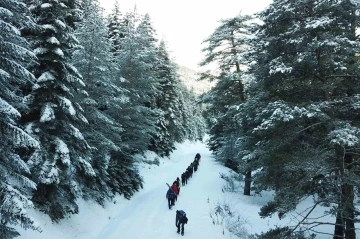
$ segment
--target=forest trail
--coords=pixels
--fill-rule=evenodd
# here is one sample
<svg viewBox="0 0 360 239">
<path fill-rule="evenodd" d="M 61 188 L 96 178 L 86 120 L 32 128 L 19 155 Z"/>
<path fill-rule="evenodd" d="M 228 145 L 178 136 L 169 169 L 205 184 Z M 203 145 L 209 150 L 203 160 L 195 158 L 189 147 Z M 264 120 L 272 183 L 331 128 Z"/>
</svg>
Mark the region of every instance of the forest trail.
<svg viewBox="0 0 360 239">
<path fill-rule="evenodd" d="M 108 224 L 97 234 L 86 238 L 90 239 L 160 239 L 169 239 L 182 237 L 176 233 L 175 220 L 175 216 L 176 210 L 184 210 L 187 214 L 189 221 L 185 226 L 185 238 L 223 238 L 221 239 L 231 238 L 231 235 L 222 235 L 222 228 L 219 226 L 214 226 L 210 217 L 210 204 L 207 202 L 211 199 L 216 200 L 222 183 L 219 177 L 219 166 L 214 161 L 210 152 L 203 143 L 198 142 L 191 145 L 183 145 L 170 155 L 170 163 L 163 164 L 156 168 L 151 169 L 155 172 L 144 176 L 145 183 L 144 189 L 137 193 L 128 201 L 126 206 L 122 206 L 110 220 Z M 168 187 L 166 183 L 172 184 L 175 179 L 181 175 L 194 159 L 195 154 L 199 152 L 202 155 L 198 171 L 189 180 L 187 185 L 181 188 L 180 194 L 176 203 L 172 210 L 168 209 L 165 195 Z"/>
<path fill-rule="evenodd" d="M 176 145 L 176 150 L 167 158 L 160 159 L 160 166 L 140 163 L 139 170 L 144 179 L 144 188 L 137 192 L 128 200 L 118 195 L 111 201 L 105 202 L 104 208 L 95 202 L 79 199 L 79 214 L 74 214 L 69 218 L 62 220 L 58 223 L 53 223 L 48 216 L 35 210 L 29 211 L 41 228 L 42 232 L 27 230 L 17 227 L 21 235 L 18 239 L 169 239 L 180 238 L 197 239 L 202 238 L 221 239 L 236 238 L 220 225 L 214 225 L 210 214 L 213 210 L 215 203 L 224 200 L 224 194 L 222 188 L 226 182 L 219 177 L 219 173 L 227 173 L 229 170 L 215 161 L 211 153 L 203 142 L 186 142 Z M 194 159 L 197 152 L 202 156 L 198 170 L 189 180 L 187 185 L 182 187 L 176 203 L 172 210 L 168 209 L 166 194 L 168 187 L 165 183 L 172 184 L 174 180 L 182 174 Z M 176 233 L 175 219 L 176 211 L 181 209 L 185 211 L 189 220 L 185 227 L 184 237 Z M 151 153 L 146 160 L 152 160 L 156 155 Z"/>
</svg>

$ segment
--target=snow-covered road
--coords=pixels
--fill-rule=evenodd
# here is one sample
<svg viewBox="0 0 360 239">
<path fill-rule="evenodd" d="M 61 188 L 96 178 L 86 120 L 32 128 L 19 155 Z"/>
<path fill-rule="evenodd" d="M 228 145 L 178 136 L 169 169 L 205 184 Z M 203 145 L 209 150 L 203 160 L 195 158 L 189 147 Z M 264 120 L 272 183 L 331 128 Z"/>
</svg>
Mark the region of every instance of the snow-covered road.
<svg viewBox="0 0 360 239">
<path fill-rule="evenodd" d="M 175 220 L 175 214 L 176 210 L 181 209 L 185 211 L 189 220 L 188 224 L 185 225 L 185 234 L 186 238 L 228 238 L 222 234 L 222 228 L 218 226 L 214 226 L 210 217 L 210 211 L 208 199 L 217 199 L 223 183 L 219 178 L 219 166 L 211 158 L 210 152 L 205 148 L 204 144 L 198 143 L 193 144 L 181 145 L 170 157 L 170 162 L 162 162 L 161 166 L 142 170 L 145 181 L 144 189 L 135 195 L 127 205 L 117 212 L 106 226 L 96 235 L 90 238 L 97 239 L 116 239 L 120 238 L 129 239 L 164 239 L 179 238 L 180 235 L 176 233 Z M 199 169 L 188 182 L 186 186 L 182 187 L 179 195 L 178 200 L 172 210 L 168 209 L 165 196 L 167 189 L 166 183 L 172 184 L 175 179 L 181 175 L 194 159 L 194 156 L 198 151 L 202 156 Z"/>
<path fill-rule="evenodd" d="M 214 161 L 210 152 L 202 142 L 193 143 L 188 142 L 178 145 L 176 150 L 171 154 L 169 159 L 160 159 L 160 166 L 143 164 L 139 169 L 145 181 L 144 188 L 138 192 L 129 201 L 119 196 L 112 202 L 108 202 L 104 209 L 95 203 L 80 201 L 80 213 L 62 221 L 58 224 L 52 224 L 46 215 L 33 211 L 34 216 L 38 221 L 43 230 L 42 234 L 32 231 L 21 231 L 21 238 L 32 239 L 106 239 L 163 239 L 182 238 L 181 234 L 176 234 L 175 219 L 176 210 L 182 209 L 186 212 L 189 220 L 185 227 L 184 238 L 201 238 L 224 239 L 237 237 L 231 235 L 219 225 L 214 225 L 210 216 L 211 207 L 212 203 L 222 199 L 223 194 L 221 190 L 224 184 L 223 180 L 219 178 L 219 172 L 227 172 L 228 170 Z M 199 152 L 202 156 L 198 170 L 189 180 L 187 185 L 182 187 L 175 206 L 170 211 L 167 206 L 166 193 L 168 187 L 166 183 L 172 184 L 176 177 L 181 178 L 181 175 L 194 159 L 195 154 Z"/>
</svg>

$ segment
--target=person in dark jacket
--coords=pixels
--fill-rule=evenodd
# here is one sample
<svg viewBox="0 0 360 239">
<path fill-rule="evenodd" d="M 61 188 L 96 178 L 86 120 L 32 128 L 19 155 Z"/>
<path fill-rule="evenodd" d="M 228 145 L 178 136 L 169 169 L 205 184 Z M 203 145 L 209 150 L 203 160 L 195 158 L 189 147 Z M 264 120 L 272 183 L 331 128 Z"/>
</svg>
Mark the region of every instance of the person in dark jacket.
<svg viewBox="0 0 360 239">
<path fill-rule="evenodd" d="M 189 176 L 189 172 L 187 170 L 184 172 L 185 180 L 185 186 L 188 182 Z"/>
<path fill-rule="evenodd" d="M 186 177 L 185 173 L 186 172 L 182 173 L 181 178 L 182 186 L 185 186 L 185 177 Z"/>
<path fill-rule="evenodd" d="M 175 224 L 177 228 L 177 233 L 180 233 L 180 228 L 181 230 L 181 235 L 184 235 L 184 224 L 187 224 L 188 220 L 187 216 L 186 218 L 186 213 L 182 210 L 177 210 L 176 213 L 176 222 Z"/>
<path fill-rule="evenodd" d="M 200 162 L 201 157 L 200 153 L 197 153 L 195 157 L 195 160 L 199 162 Z"/>
<path fill-rule="evenodd" d="M 170 210 L 171 208 L 171 207 L 175 205 L 175 197 L 176 195 L 174 191 L 170 188 L 169 188 L 166 194 L 166 198 L 168 201 L 168 206 Z"/>
<path fill-rule="evenodd" d="M 194 160 L 193 164 L 194 166 L 194 172 L 196 172 L 198 168 L 198 164 L 199 165 L 197 160 Z"/>
</svg>

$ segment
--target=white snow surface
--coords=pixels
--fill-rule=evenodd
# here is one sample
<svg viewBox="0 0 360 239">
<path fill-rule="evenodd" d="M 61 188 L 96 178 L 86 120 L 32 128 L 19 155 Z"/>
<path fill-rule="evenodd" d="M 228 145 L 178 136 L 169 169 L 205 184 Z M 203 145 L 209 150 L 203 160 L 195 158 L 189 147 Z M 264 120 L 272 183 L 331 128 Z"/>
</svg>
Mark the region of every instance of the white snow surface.
<svg viewBox="0 0 360 239">
<path fill-rule="evenodd" d="M 210 216 L 214 211 L 214 203 L 219 202 L 225 202 L 240 214 L 247 223 L 245 227 L 249 234 L 265 232 L 276 225 L 294 225 L 294 217 L 289 216 L 281 221 L 276 217 L 261 219 L 258 214 L 260 207 L 266 203 L 272 196 L 271 192 L 265 193 L 261 196 L 242 196 L 242 188 L 238 188 L 236 193 L 222 190 L 227 183 L 219 177 L 219 173 L 229 173 L 228 169 L 216 162 L 204 143 L 198 142 L 187 142 L 176 145 L 177 149 L 167 158 L 159 158 L 160 166 L 141 163 L 139 167 L 140 172 L 144 179 L 144 187 L 128 201 L 121 196 L 117 196 L 112 202 L 106 202 L 104 207 L 90 201 L 78 200 L 80 213 L 57 223 L 52 223 L 48 216 L 30 209 L 30 214 L 42 229 L 41 233 L 34 231 L 17 228 L 21 235 L 18 239 L 161 239 L 177 239 L 181 238 L 194 239 L 219 239 L 238 238 L 227 230 L 224 225 L 214 224 Z M 194 156 L 198 151 L 201 155 L 201 161 L 197 172 L 189 179 L 188 184 L 182 187 L 175 206 L 169 211 L 165 196 L 167 189 L 166 183 L 170 184 L 183 173 L 189 164 L 194 160 Z M 176 210 L 184 210 L 189 220 L 185 227 L 184 237 L 176 233 L 175 220 Z M 157 156 L 149 151 L 146 156 L 146 160 L 153 160 Z M 299 205 L 299 213 L 304 213 L 304 209 L 308 208 L 310 204 Z M 332 233 L 333 227 L 326 228 L 316 228 L 320 231 Z M 318 235 L 316 239 L 331 239 L 330 235 Z M 323 210 L 314 210 L 315 215 L 321 215 Z M 329 222 L 334 222 L 335 218 L 330 218 Z M 293 213 L 298 218 L 300 214 Z"/>
</svg>

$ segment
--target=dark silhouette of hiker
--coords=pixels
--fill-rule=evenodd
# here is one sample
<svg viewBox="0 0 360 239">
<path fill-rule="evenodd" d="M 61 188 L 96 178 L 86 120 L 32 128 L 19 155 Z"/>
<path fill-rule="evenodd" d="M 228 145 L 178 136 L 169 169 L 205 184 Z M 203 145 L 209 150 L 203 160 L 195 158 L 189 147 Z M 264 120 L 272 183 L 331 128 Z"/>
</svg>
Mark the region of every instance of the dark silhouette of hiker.
<svg viewBox="0 0 360 239">
<path fill-rule="evenodd" d="M 188 220 L 187 216 L 186 218 L 186 213 L 182 210 L 177 210 L 176 213 L 176 222 L 175 224 L 177 228 L 177 233 L 180 233 L 180 229 L 181 231 L 181 235 L 184 235 L 184 224 L 187 224 Z"/>
<path fill-rule="evenodd" d="M 176 195 L 174 191 L 170 188 L 169 188 L 166 194 L 166 198 L 168 201 L 168 206 L 170 210 L 171 208 L 171 207 L 175 205 L 175 197 Z"/>
</svg>

